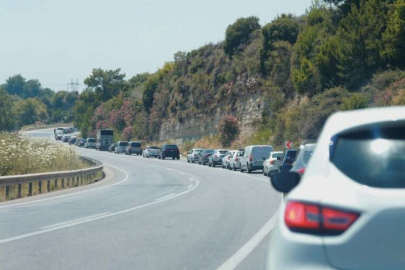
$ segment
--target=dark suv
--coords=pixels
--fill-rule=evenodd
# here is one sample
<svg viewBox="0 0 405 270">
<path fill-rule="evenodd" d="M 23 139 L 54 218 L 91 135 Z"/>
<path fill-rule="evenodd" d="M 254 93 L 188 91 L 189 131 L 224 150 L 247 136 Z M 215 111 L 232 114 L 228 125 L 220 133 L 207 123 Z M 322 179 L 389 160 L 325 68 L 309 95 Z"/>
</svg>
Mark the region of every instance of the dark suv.
<svg viewBox="0 0 405 270">
<path fill-rule="evenodd" d="M 170 157 L 173 159 L 180 159 L 180 153 L 178 148 L 177 145 L 169 144 L 171 145 L 167 144 L 168 145 L 163 145 L 160 150 L 158 155 L 158 159 L 164 159 L 168 157 Z"/>
<path fill-rule="evenodd" d="M 297 151 L 297 149 L 290 149 L 285 151 L 281 159 L 280 166 L 279 164 L 278 172 L 287 172 L 291 170 L 293 162 L 294 162 L 296 157 Z"/>
</svg>

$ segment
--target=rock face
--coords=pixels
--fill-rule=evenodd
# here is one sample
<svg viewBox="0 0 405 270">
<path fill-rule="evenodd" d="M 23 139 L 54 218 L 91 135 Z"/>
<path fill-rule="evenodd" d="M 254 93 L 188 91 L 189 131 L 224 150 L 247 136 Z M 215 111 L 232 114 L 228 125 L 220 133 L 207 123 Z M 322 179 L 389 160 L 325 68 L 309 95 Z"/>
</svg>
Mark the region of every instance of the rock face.
<svg viewBox="0 0 405 270">
<path fill-rule="evenodd" d="M 186 141 L 193 141 L 207 135 L 213 135 L 217 133 L 217 126 L 226 114 L 231 114 L 238 118 L 241 129 L 241 135 L 244 136 L 252 134 L 256 128 L 257 122 L 261 120 L 262 114 L 262 110 L 265 104 L 260 93 L 255 94 L 240 96 L 234 104 L 232 104 L 232 110 L 226 110 L 226 104 L 219 104 L 216 111 L 209 114 L 199 115 L 186 119 L 181 123 L 178 121 L 166 121 L 162 123 L 159 135 L 159 140 L 162 141 L 171 140 L 180 145 Z"/>
</svg>

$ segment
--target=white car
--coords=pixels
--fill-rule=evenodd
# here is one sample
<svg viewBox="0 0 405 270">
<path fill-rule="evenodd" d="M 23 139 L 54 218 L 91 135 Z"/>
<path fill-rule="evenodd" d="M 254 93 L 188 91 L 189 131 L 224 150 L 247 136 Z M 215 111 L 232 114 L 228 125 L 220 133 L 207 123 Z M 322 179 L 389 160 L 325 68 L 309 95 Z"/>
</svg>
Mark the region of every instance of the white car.
<svg viewBox="0 0 405 270">
<path fill-rule="evenodd" d="M 392 108 L 371 109 L 337 113 L 329 118 L 319 138 L 318 143 L 301 181 L 299 174 L 292 172 L 284 172 L 274 175 L 271 182 L 275 189 L 287 194 L 280 206 L 271 236 L 267 269 L 405 269 L 404 245 L 405 199 L 405 107 L 390 107 Z"/>
<path fill-rule="evenodd" d="M 266 176 L 270 176 L 278 172 L 278 165 L 280 161 L 283 154 L 283 152 L 280 152 L 274 151 L 270 153 L 269 158 L 264 161 L 263 166 L 263 174 Z"/>
<path fill-rule="evenodd" d="M 159 153 L 159 147 L 153 146 L 147 146 L 145 150 L 142 152 L 142 156 L 145 158 L 148 158 L 152 156 L 157 158 Z"/>
<path fill-rule="evenodd" d="M 229 162 L 233 155 L 237 155 L 235 154 L 239 151 L 237 150 L 229 150 L 229 154 L 223 157 L 222 160 L 222 168 L 230 169 L 228 168 L 230 168 L 230 164 Z"/>
</svg>

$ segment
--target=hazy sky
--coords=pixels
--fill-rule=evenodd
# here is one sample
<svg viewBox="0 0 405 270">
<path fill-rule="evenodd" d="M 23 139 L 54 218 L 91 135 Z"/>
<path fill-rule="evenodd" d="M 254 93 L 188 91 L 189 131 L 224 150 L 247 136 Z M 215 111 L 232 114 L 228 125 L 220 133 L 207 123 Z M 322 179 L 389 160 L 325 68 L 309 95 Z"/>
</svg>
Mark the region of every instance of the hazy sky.
<svg viewBox="0 0 405 270">
<path fill-rule="evenodd" d="M 66 0 L 0 0 L 0 85 L 10 76 L 20 74 L 29 79 L 39 79 L 43 86 L 56 90 L 66 89 L 66 85 L 72 78 L 79 79 L 80 85 L 91 72 L 93 68 L 112 69 L 121 68 L 128 78 L 138 73 L 155 71 L 167 61 L 172 61 L 174 53 L 178 51 L 190 51 L 211 42 L 215 43 L 224 39 L 225 28 L 238 18 L 254 15 L 259 17 L 262 26 L 281 13 L 303 14 L 311 4 L 311 0 L 142 0 L 109 0 L 84 0 L 80 1 Z"/>
</svg>

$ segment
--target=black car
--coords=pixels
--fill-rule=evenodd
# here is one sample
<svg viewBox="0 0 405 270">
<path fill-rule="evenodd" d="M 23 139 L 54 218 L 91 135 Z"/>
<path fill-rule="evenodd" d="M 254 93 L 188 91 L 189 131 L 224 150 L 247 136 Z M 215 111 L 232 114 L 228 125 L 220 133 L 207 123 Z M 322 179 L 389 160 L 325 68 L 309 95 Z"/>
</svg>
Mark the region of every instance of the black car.
<svg viewBox="0 0 405 270">
<path fill-rule="evenodd" d="M 116 145 L 117 144 L 113 143 L 109 146 L 108 151 L 109 152 L 114 152 L 115 150 Z"/>
<path fill-rule="evenodd" d="M 169 157 L 170 157 L 173 159 L 180 159 L 180 152 L 177 146 L 178 145 L 168 144 L 162 146 L 158 154 L 158 159 L 165 159 Z"/>
<path fill-rule="evenodd" d="M 297 151 L 297 149 L 290 149 L 285 151 L 281 159 L 280 166 L 279 164 L 278 172 L 287 172 L 291 170 L 293 162 L 294 162 L 296 157 Z"/>
<path fill-rule="evenodd" d="M 198 163 L 204 165 L 209 162 L 209 157 L 215 153 L 215 150 L 213 149 L 204 149 L 204 150 L 200 152 L 198 157 L 199 157 Z"/>
</svg>

